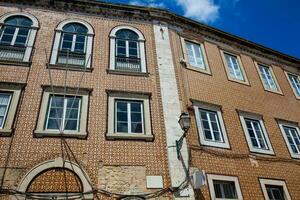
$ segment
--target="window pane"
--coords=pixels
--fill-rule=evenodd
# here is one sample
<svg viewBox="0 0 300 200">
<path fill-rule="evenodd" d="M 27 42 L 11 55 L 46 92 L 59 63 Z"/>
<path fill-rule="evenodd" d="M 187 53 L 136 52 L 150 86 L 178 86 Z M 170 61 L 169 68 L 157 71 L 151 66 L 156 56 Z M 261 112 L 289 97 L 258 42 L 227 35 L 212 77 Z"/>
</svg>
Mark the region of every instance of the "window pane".
<svg viewBox="0 0 300 200">
<path fill-rule="evenodd" d="M 67 120 L 66 121 L 65 130 L 77 130 L 77 122 L 79 121 L 75 120 L 71 119 L 73 120 L 69 119 Z"/>
<path fill-rule="evenodd" d="M 131 123 L 131 127 L 132 131 L 131 129 L 132 133 L 142 133 L 143 132 L 142 127 L 142 123 Z"/>
<path fill-rule="evenodd" d="M 0 124 L 0 128 L 3 127 L 7 113 L 9 107 L 10 97 L 11 99 L 11 94 L 4 93 L 0 93 L 0 118 L 1 116 Z"/>
<path fill-rule="evenodd" d="M 77 97 L 76 98 L 72 97 L 67 97 L 68 101 L 67 102 L 67 107 L 70 108 L 79 108 L 79 106 L 81 98 Z"/>
<path fill-rule="evenodd" d="M 49 118 L 48 120 L 47 129 L 49 129 L 58 130 L 61 125 L 61 121 L 63 120 L 57 118 L 53 119 L 55 118 Z"/>
<path fill-rule="evenodd" d="M 221 185 L 217 183 L 214 183 L 214 187 L 215 197 L 218 198 L 222 198 L 223 197 L 222 194 L 221 189 Z"/>
<path fill-rule="evenodd" d="M 127 122 L 128 119 L 127 118 L 128 115 L 127 112 L 117 112 L 117 121 L 120 122 Z"/>
<path fill-rule="evenodd" d="M 299 77 L 295 75 L 289 74 L 288 77 L 289 75 L 289 79 L 297 95 L 300 96 L 300 81 Z"/>
<path fill-rule="evenodd" d="M 65 118 L 70 119 L 77 119 L 79 114 L 79 110 L 77 109 L 67 109 Z"/>
<path fill-rule="evenodd" d="M 125 123 L 117 122 L 117 132 L 128 132 L 128 127 L 127 123 Z"/>
<path fill-rule="evenodd" d="M 205 66 L 203 56 L 202 50 L 200 45 L 198 44 L 193 43 L 189 42 L 186 41 L 186 50 L 188 55 L 189 61 L 189 62 L 192 66 L 202 68 L 200 69 L 205 69 Z"/>
<path fill-rule="evenodd" d="M 283 126 L 284 130 L 293 153 L 299 154 L 300 152 L 300 144 L 299 146 L 300 141 L 300 137 L 298 132 L 296 128 L 292 127 Z"/>
<path fill-rule="evenodd" d="M 63 108 L 53 108 L 53 106 L 50 110 L 49 117 L 52 118 L 62 118 L 63 114 Z"/>
<path fill-rule="evenodd" d="M 212 140 L 213 139 L 210 131 L 208 130 L 204 130 L 205 139 L 210 140 Z"/>
<path fill-rule="evenodd" d="M 131 103 L 131 111 L 134 112 L 141 112 L 141 109 L 142 103 Z"/>
<path fill-rule="evenodd" d="M 126 111 L 127 113 L 127 103 L 125 102 L 117 101 L 117 109 L 118 113 L 120 111 Z"/>
<path fill-rule="evenodd" d="M 131 121 L 134 122 L 142 122 L 142 114 L 140 113 L 131 113 Z"/>
</svg>

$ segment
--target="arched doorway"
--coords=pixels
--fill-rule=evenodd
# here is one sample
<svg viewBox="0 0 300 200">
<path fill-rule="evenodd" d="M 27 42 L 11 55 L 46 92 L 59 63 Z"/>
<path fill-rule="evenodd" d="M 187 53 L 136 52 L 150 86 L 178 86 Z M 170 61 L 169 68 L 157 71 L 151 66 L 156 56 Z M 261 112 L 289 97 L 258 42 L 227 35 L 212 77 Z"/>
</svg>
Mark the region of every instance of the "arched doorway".
<svg viewBox="0 0 300 200">
<path fill-rule="evenodd" d="M 19 186 L 18 191 L 22 193 L 27 193 L 31 195 L 43 198 L 45 195 L 45 199 L 65 199 L 65 195 L 72 197 L 71 199 L 93 199 L 92 187 L 90 183 L 91 183 L 87 175 L 83 169 L 76 164 L 69 161 L 64 161 L 61 157 L 56 159 L 44 162 L 36 166 L 29 171 L 21 181 Z M 30 196 L 19 195 L 17 196 L 13 196 L 12 199 L 16 199 L 21 200 L 30 199 Z M 54 198 L 49 197 L 54 196 Z"/>
</svg>

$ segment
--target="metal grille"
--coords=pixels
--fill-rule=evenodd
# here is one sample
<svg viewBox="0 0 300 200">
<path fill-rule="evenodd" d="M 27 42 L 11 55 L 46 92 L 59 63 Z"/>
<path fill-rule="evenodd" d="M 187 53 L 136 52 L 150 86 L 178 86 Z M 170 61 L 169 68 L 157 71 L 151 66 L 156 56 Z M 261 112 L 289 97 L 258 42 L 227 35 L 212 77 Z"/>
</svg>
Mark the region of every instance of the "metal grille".
<svg viewBox="0 0 300 200">
<path fill-rule="evenodd" d="M 117 70 L 126 71 L 141 72 L 141 67 L 140 58 L 134 58 L 122 57 L 118 57 L 117 55 L 116 60 L 116 64 L 115 69 Z"/>
<path fill-rule="evenodd" d="M 23 61 L 24 56 L 26 49 L 26 47 L 21 47 L 5 45 L 1 44 L 0 47 L 0 58 L 1 60 L 12 61 Z"/>
<path fill-rule="evenodd" d="M 57 63 L 60 64 L 76 66 L 80 67 L 84 67 L 85 65 L 85 63 L 86 55 L 81 53 L 68 52 L 64 51 L 59 51 L 58 54 L 57 59 Z"/>
</svg>

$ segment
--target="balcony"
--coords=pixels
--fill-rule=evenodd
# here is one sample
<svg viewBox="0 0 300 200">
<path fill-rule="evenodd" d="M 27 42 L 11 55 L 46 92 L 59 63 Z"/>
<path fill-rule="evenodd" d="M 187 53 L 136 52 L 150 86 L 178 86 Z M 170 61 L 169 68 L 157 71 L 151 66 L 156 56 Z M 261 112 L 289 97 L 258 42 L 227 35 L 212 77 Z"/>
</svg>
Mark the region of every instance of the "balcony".
<svg viewBox="0 0 300 200">
<path fill-rule="evenodd" d="M 123 71 L 134 72 L 141 72 L 141 65 L 140 58 L 136 58 L 120 57 L 118 57 L 117 55 L 116 60 L 115 70 Z"/>
<path fill-rule="evenodd" d="M 5 45 L 1 44 L 0 47 L 0 60 L 2 61 L 19 62 L 23 62 L 24 54 L 25 56 L 26 47 L 19 46 L 15 46 Z"/>
<path fill-rule="evenodd" d="M 58 51 L 57 62 L 57 64 L 65 65 L 69 65 L 73 67 L 77 67 L 81 68 L 85 67 L 86 54 L 82 53 L 71 52 L 63 51 Z"/>
</svg>

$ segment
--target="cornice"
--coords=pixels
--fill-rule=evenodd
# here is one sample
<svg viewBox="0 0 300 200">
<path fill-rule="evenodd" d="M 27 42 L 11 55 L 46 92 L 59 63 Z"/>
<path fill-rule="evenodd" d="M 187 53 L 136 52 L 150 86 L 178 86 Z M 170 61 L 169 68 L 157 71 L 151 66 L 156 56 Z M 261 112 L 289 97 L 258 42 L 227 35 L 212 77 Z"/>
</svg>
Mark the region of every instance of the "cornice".
<svg viewBox="0 0 300 200">
<path fill-rule="evenodd" d="M 161 21 L 167 23 L 173 27 L 176 27 L 176 31 L 181 30 L 188 30 L 201 35 L 206 39 L 227 44 L 235 47 L 244 52 L 247 52 L 276 62 L 280 64 L 293 66 L 299 68 L 300 68 L 300 59 L 285 54 L 261 45 L 212 27 L 178 15 L 163 9 L 129 5 L 119 4 L 88 0 L 0 0 L 0 5 L 9 5 L 41 8 L 59 11 L 65 11 L 67 10 L 73 12 L 94 15 L 111 18 L 119 18 L 132 21 L 135 20 L 151 23 L 153 21 Z"/>
</svg>

